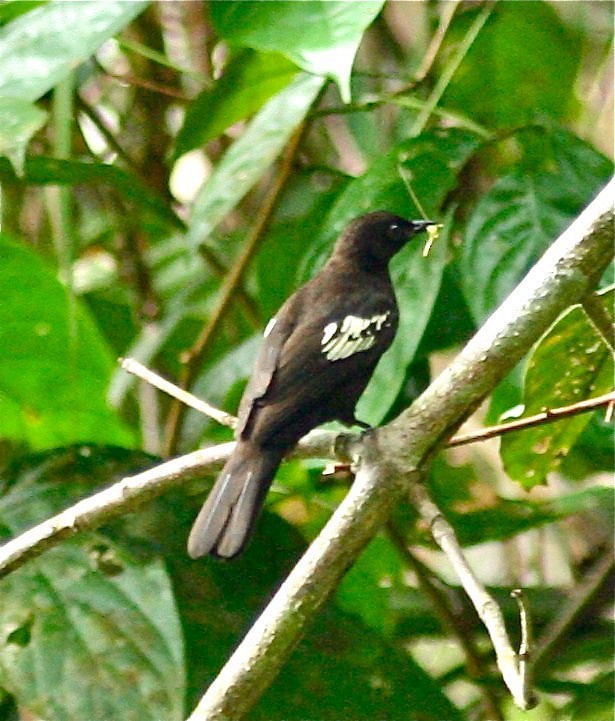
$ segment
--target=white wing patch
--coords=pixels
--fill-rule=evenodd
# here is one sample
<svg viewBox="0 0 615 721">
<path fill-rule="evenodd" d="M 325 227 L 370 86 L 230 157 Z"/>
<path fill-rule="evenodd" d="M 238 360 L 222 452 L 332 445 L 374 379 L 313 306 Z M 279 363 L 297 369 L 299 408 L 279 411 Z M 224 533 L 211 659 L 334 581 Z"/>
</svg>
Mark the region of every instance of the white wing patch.
<svg viewBox="0 0 615 721">
<path fill-rule="evenodd" d="M 390 325 L 390 310 L 384 313 L 365 318 L 350 315 L 345 317 L 339 326 L 335 323 L 331 323 L 324 327 L 321 343 L 322 352 L 326 354 L 327 359 L 333 361 L 347 358 L 356 353 L 368 350 L 376 343 L 376 334 L 385 326 Z"/>
<path fill-rule="evenodd" d="M 274 327 L 277 321 L 276 317 L 272 317 L 267 324 L 264 331 L 263 336 L 265 338 L 270 334 Z"/>
</svg>

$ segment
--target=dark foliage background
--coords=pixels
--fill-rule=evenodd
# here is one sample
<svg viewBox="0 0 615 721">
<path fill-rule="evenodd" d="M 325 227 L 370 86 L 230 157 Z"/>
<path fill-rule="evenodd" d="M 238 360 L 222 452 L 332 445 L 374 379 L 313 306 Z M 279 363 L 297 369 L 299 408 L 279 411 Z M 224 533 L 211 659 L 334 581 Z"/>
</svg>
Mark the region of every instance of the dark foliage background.
<svg viewBox="0 0 615 721">
<path fill-rule="evenodd" d="M 8 538 L 93 491 L 164 456 L 229 439 L 230 433 L 191 411 L 179 415 L 169 400 L 117 370 L 116 356 L 133 356 L 229 411 L 235 411 L 264 324 L 288 294 L 318 269 L 342 225 L 361 212 L 382 208 L 413 217 L 437 217 L 445 228 L 426 260 L 418 247 L 406 248 L 392 264 L 403 318 L 400 333 L 360 404 L 358 417 L 379 424 L 407 406 L 505 297 L 541 254 L 605 183 L 612 171 L 612 3 L 608 2 L 219 2 L 12 2 L 0 4 L 0 537 Z M 412 508 L 400 508 L 390 527 L 371 543 L 250 719 L 455 721 L 481 719 L 607 721 L 612 718 L 612 629 L 607 620 L 612 582 L 608 570 L 592 594 L 583 594 L 586 576 L 609 552 L 613 527 L 611 430 L 602 411 L 441 454 L 431 471 L 432 492 L 457 530 L 477 571 L 502 604 L 513 634 L 518 612 L 507 591 L 525 586 L 538 640 L 571 610 L 571 621 L 537 671 L 541 705 L 529 714 L 513 708 L 496 673 L 486 635 Z M 187 560 L 184 539 L 211 478 L 199 480 L 116 523 L 51 550 L 0 582 L 0 719 L 140 721 L 182 719 L 345 492 L 345 484 L 321 480 L 322 463 L 292 461 L 281 468 L 253 544 L 234 564 Z M 613 357 L 580 307 L 564 315 L 468 424 L 470 428 L 603 394 L 612 388 Z M 605 277 L 599 302 L 612 314 L 613 280 Z M 439 604 L 452 610 L 453 626 L 443 621 Z M 470 643 L 470 662 L 458 641 Z"/>
</svg>

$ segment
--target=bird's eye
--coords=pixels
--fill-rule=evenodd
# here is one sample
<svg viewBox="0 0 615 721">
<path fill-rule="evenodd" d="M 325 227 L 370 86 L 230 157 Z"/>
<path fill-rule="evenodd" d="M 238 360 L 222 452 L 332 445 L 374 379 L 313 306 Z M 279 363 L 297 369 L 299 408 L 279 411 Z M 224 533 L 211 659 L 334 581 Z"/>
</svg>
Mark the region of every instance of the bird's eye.
<svg viewBox="0 0 615 721">
<path fill-rule="evenodd" d="M 399 224 L 397 223 L 391 223 L 389 227 L 389 231 L 393 234 L 399 229 Z"/>
</svg>

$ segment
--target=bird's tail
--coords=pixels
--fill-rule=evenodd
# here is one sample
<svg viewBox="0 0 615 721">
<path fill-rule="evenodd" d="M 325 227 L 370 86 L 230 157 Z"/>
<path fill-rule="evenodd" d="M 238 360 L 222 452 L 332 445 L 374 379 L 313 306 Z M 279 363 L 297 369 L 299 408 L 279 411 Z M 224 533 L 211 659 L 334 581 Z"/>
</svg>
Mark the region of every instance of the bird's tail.
<svg viewBox="0 0 615 721">
<path fill-rule="evenodd" d="M 193 558 L 198 558 L 209 553 L 217 557 L 230 559 L 236 556 L 243 550 L 249 539 L 265 498 L 266 494 L 284 454 L 282 450 L 276 448 L 266 449 L 254 445 L 247 441 L 238 441 L 237 445 L 218 478 L 199 513 L 195 521 L 188 539 L 188 553 Z"/>
</svg>

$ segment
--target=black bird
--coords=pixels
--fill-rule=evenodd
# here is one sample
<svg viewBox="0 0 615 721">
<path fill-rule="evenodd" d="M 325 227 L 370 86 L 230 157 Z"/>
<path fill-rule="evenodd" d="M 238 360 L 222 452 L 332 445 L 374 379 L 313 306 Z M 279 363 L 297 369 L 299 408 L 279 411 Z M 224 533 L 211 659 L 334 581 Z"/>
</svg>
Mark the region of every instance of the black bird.
<svg viewBox="0 0 615 721">
<path fill-rule="evenodd" d="M 188 551 L 193 559 L 208 554 L 222 558 L 233 558 L 244 549 L 274 476 L 283 458 L 308 431 L 327 421 L 338 420 L 351 425 L 357 423 L 354 413 L 355 405 L 370 379 L 379 359 L 392 343 L 398 324 L 398 308 L 388 269 L 388 262 L 412 237 L 430 225 L 432 221 L 410 221 L 390 213 L 379 211 L 362 216 L 351 222 L 339 238 L 328 261 L 319 273 L 290 297 L 267 325 L 252 375 L 241 400 L 236 431 L 237 444 L 198 515 L 189 536 Z"/>
</svg>

